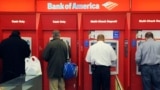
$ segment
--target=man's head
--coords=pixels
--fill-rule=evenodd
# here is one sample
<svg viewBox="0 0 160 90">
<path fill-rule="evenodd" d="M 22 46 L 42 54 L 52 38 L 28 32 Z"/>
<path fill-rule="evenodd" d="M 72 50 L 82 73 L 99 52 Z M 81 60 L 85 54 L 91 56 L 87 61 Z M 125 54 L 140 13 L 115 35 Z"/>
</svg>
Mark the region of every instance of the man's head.
<svg viewBox="0 0 160 90">
<path fill-rule="evenodd" d="M 53 33 L 53 38 L 60 38 L 60 34 L 59 30 L 54 30 Z"/>
<path fill-rule="evenodd" d="M 154 37 L 152 32 L 148 32 L 145 34 L 145 38 L 147 39 L 151 38 L 155 38 Z"/>
<path fill-rule="evenodd" d="M 105 39 L 104 35 L 103 34 L 99 34 L 97 37 L 97 41 L 104 41 Z"/>
<path fill-rule="evenodd" d="M 19 30 L 13 30 L 10 36 L 20 36 L 20 34 Z"/>
</svg>

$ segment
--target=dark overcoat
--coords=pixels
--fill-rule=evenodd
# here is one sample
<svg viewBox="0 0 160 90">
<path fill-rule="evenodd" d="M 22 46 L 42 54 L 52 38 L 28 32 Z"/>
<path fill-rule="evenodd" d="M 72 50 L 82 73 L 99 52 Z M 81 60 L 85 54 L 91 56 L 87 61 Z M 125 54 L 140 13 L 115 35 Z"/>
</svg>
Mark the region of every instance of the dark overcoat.
<svg viewBox="0 0 160 90">
<path fill-rule="evenodd" d="M 21 74 L 25 74 L 25 57 L 29 57 L 30 53 L 30 49 L 28 44 L 25 40 L 21 39 L 22 38 L 18 35 L 13 35 L 11 34 L 8 38 L 3 40 L 0 44 L 0 56 L 2 60 L 3 65 L 2 74 L 3 74 L 2 76 L 3 82 L 14 78 L 21 75 Z"/>
<path fill-rule="evenodd" d="M 63 76 L 63 70 L 64 64 L 67 60 L 67 46 L 64 41 L 58 38 L 51 40 L 47 45 L 44 50 L 43 55 L 42 55 L 46 62 L 47 60 L 48 64 L 47 71 L 48 73 L 48 77 L 51 78 L 62 78 Z"/>
</svg>

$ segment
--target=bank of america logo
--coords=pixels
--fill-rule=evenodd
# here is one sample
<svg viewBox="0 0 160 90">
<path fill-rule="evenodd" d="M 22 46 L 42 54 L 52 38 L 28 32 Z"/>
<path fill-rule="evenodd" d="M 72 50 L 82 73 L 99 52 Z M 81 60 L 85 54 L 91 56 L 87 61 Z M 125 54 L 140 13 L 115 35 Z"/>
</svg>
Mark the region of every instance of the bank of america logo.
<svg viewBox="0 0 160 90">
<path fill-rule="evenodd" d="M 111 10 L 117 6 L 118 6 L 118 4 L 114 2 L 109 1 L 101 5 L 104 6 L 106 9 Z"/>
</svg>

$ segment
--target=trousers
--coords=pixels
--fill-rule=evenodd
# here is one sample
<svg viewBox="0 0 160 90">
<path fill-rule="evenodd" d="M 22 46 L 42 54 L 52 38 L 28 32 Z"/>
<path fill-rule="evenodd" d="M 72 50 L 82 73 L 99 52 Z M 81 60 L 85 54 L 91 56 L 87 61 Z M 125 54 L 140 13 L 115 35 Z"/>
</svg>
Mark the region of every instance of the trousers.
<svg viewBox="0 0 160 90">
<path fill-rule="evenodd" d="M 110 90 L 110 67 L 98 65 L 95 65 L 93 70 L 92 73 L 92 90 Z"/>
<path fill-rule="evenodd" d="M 143 90 L 160 90 L 160 65 L 143 65 L 139 67 L 141 67 L 141 71 L 143 86 Z"/>
<path fill-rule="evenodd" d="M 51 78 L 53 79 L 49 79 L 50 89 L 51 90 L 65 90 L 65 83 L 63 78 Z"/>
</svg>

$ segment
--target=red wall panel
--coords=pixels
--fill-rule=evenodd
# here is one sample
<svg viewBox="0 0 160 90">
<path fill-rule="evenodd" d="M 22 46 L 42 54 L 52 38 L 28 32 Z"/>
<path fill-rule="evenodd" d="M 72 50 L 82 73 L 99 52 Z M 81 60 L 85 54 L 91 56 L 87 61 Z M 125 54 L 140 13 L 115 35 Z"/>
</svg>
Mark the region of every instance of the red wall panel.
<svg viewBox="0 0 160 90">
<path fill-rule="evenodd" d="M 131 11 L 152 11 L 150 12 L 156 11 L 160 11 L 160 7 L 159 6 L 160 0 L 130 0 L 131 4 L 132 8 L 131 6 Z"/>
<path fill-rule="evenodd" d="M 160 24 L 159 26 L 160 22 L 160 14 L 156 13 L 158 14 L 132 14 L 131 17 L 131 29 L 160 29 Z"/>
<path fill-rule="evenodd" d="M 35 0 L 0 0 L 0 12 L 35 12 Z"/>
</svg>

